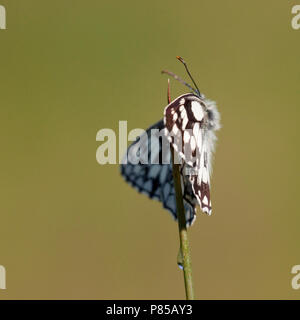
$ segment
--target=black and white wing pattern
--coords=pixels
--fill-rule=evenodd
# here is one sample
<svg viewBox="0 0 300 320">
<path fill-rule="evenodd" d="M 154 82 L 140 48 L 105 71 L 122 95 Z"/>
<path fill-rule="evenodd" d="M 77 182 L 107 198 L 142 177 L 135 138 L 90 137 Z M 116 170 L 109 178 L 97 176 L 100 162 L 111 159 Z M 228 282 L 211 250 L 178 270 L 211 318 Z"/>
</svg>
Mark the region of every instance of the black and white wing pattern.
<svg viewBox="0 0 300 320">
<path fill-rule="evenodd" d="M 149 198 L 159 200 L 163 205 L 163 207 L 170 211 L 175 220 L 177 218 L 177 214 L 175 192 L 173 181 L 170 147 L 169 143 L 165 136 L 164 131 L 164 125 L 163 119 L 146 130 L 146 132 L 130 145 L 124 158 L 121 165 L 121 173 L 125 180 L 140 192 L 146 194 Z M 188 226 L 192 224 L 196 217 L 196 207 L 197 201 L 195 197 L 190 179 L 186 176 L 182 175 L 182 181 L 184 204 L 186 217 L 186 221 Z M 134 161 L 137 156 L 144 161 Z M 182 170 L 185 170 L 185 166 L 183 163 Z"/>
<path fill-rule="evenodd" d="M 190 93 L 180 96 L 171 102 L 165 109 L 164 114 L 165 134 L 168 139 L 179 156 L 188 167 L 185 173 L 189 176 L 194 194 L 197 199 L 202 211 L 210 215 L 212 211 L 210 192 L 210 178 L 212 154 L 214 150 L 214 144 L 216 139 L 214 131 L 220 129 L 219 120 L 219 114 L 215 103 L 197 95 Z"/>
</svg>

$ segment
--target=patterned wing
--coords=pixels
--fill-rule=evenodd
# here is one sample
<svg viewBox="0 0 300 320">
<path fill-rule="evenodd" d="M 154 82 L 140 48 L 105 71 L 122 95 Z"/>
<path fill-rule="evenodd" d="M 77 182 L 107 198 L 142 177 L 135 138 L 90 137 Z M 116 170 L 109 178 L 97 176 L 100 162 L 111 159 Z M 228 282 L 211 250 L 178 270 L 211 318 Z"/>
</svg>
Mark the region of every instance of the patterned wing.
<svg viewBox="0 0 300 320">
<path fill-rule="evenodd" d="M 173 181 L 171 158 L 169 143 L 164 134 L 164 126 L 163 119 L 148 129 L 139 139 L 130 145 L 124 158 L 121 165 L 121 173 L 125 180 L 140 192 L 145 194 L 150 198 L 162 202 L 164 208 L 170 211 L 175 220 L 177 218 L 177 214 L 175 192 Z M 191 182 L 182 175 L 183 196 L 187 225 L 191 225 L 196 217 L 196 211 L 195 206 L 197 202 L 193 192 Z M 138 163 L 132 160 L 137 153 L 139 157 L 149 160 L 147 163 Z"/>
<path fill-rule="evenodd" d="M 191 175 L 190 178 L 190 182 L 191 180 L 193 190 L 198 202 L 201 206 L 202 211 L 210 215 L 212 211 L 210 193 L 210 180 L 207 161 L 208 161 L 207 143 L 205 138 L 204 136 L 203 143 L 203 148 L 200 157 L 200 163 L 199 167 L 200 167 L 198 175 Z"/>
<path fill-rule="evenodd" d="M 165 109 L 164 115 L 165 131 L 166 136 L 179 156 L 188 166 L 186 173 L 189 176 L 194 194 L 200 204 L 202 211 L 211 214 L 210 186 L 209 179 L 210 156 L 208 134 L 208 115 L 206 109 L 205 101 L 194 94 L 185 94 L 180 96 L 170 103 Z"/>
</svg>

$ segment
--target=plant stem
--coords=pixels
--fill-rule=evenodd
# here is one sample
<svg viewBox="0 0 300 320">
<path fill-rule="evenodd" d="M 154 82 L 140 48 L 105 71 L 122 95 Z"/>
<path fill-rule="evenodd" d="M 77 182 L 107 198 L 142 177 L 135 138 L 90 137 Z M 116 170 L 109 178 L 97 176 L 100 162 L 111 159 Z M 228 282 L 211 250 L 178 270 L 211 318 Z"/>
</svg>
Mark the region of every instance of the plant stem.
<svg viewBox="0 0 300 320">
<path fill-rule="evenodd" d="M 192 269 L 191 262 L 190 249 L 188 237 L 187 233 L 185 213 L 182 193 L 181 186 L 180 164 L 176 164 L 174 160 L 174 149 L 170 143 L 170 147 L 172 156 L 173 172 L 173 176 L 176 198 L 177 216 L 179 231 L 180 245 L 180 249 L 182 254 L 183 264 L 183 269 L 185 286 L 186 298 L 188 300 L 194 300 L 194 295 L 192 275 Z M 168 83 L 168 103 L 170 103 L 170 93 L 169 80 Z"/>
<path fill-rule="evenodd" d="M 188 238 L 186 224 L 185 214 L 181 188 L 180 165 L 174 163 L 174 151 L 171 146 L 172 153 L 173 169 L 173 174 L 174 184 L 176 196 L 177 216 L 178 221 L 180 244 L 180 250 L 182 251 L 183 265 L 184 280 L 185 284 L 186 298 L 188 300 L 194 300 L 194 295 L 192 275 L 192 271 L 190 251 L 189 241 Z"/>
</svg>

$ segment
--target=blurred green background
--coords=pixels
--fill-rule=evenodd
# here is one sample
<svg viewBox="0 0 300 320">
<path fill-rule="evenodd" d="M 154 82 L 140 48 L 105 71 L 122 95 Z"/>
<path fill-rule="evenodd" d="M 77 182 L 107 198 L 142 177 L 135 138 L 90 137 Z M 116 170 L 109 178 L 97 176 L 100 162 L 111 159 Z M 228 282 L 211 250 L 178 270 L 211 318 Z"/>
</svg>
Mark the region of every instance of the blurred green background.
<svg viewBox="0 0 300 320">
<path fill-rule="evenodd" d="M 139 194 L 120 178 L 118 165 L 100 166 L 95 160 L 96 149 L 101 143 L 95 141 L 97 131 L 103 128 L 118 130 L 118 120 L 128 120 L 128 130 L 147 127 L 162 117 L 166 99 L 167 78 L 159 73 L 165 68 L 185 77 L 184 67 L 174 58 L 180 54 L 188 63 L 203 93 L 218 103 L 223 127 L 219 134 L 212 181 L 213 216 L 199 214 L 196 222 L 189 232 L 191 244 L 196 297 L 202 299 L 262 298 L 300 299 L 300 292 L 291 288 L 291 266 L 300 264 L 299 165 L 300 31 L 291 28 L 291 8 L 298 1 L 215 1 L 154 1 L 0 0 L 7 10 L 7 30 L 0 30 L 0 99 L 1 139 L 0 264 L 5 266 L 7 273 L 7 290 L 0 290 L 0 299 L 178 299 L 185 298 L 182 272 L 175 266 L 179 241 L 177 225 L 159 203 Z M 187 91 L 185 87 L 172 81 L 171 92 L 173 97 Z"/>
</svg>

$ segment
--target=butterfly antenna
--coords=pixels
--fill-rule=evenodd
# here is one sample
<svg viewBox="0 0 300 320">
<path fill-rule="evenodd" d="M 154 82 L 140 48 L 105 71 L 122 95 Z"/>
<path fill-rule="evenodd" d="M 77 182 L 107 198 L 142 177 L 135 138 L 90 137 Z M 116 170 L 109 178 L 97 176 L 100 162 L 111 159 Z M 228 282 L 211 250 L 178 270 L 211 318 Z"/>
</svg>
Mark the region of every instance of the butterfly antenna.
<svg viewBox="0 0 300 320">
<path fill-rule="evenodd" d="M 195 90 L 199 96 L 202 96 L 202 94 L 201 94 L 199 89 L 192 76 L 191 73 L 190 73 L 186 63 L 182 57 L 178 56 L 176 58 L 183 64 L 189 76 L 197 90 Z"/>
<path fill-rule="evenodd" d="M 168 78 L 168 82 L 167 95 L 167 100 L 170 105 L 171 100 L 170 93 L 170 81 Z"/>
<path fill-rule="evenodd" d="M 175 74 L 171 72 L 166 70 L 162 70 L 161 72 L 162 74 L 166 74 L 172 77 L 176 80 L 178 81 L 189 88 L 191 91 L 197 94 L 198 94 L 198 91 L 191 86 L 183 80 L 178 76 Z"/>
</svg>

